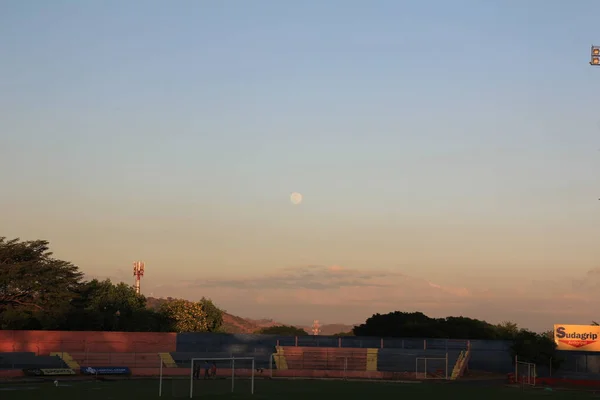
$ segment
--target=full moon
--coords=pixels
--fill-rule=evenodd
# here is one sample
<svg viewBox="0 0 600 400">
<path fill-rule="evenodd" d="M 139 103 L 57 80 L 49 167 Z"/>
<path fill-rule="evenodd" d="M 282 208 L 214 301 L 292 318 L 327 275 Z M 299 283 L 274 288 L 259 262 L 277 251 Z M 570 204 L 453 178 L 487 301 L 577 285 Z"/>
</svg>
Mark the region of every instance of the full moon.
<svg viewBox="0 0 600 400">
<path fill-rule="evenodd" d="M 303 198 L 302 194 L 301 194 L 297 192 L 293 192 L 290 196 L 290 200 L 292 204 L 297 205 L 301 203 Z"/>
</svg>

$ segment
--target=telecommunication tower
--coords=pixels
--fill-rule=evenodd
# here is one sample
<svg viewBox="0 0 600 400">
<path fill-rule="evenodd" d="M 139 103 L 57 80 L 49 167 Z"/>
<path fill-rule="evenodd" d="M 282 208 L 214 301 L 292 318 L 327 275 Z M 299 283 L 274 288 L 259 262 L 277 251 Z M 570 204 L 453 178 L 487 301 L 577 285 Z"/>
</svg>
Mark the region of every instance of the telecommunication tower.
<svg viewBox="0 0 600 400">
<path fill-rule="evenodd" d="M 321 331 L 320 325 L 318 320 L 314 320 L 312 327 L 312 334 L 314 335 L 318 335 L 322 332 Z"/>
<path fill-rule="evenodd" d="M 145 265 L 144 262 L 138 261 L 137 261 L 133 263 L 133 274 L 135 278 L 135 282 L 134 286 L 136 294 L 140 294 L 141 289 L 140 288 L 140 281 L 144 274 Z"/>
</svg>

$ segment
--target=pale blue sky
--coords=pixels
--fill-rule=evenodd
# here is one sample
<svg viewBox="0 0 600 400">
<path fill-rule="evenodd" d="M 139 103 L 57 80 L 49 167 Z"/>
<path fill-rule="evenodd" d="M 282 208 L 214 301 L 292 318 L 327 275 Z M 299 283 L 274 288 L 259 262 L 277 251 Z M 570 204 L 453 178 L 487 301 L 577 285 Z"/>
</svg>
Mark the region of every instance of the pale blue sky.
<svg viewBox="0 0 600 400">
<path fill-rule="evenodd" d="M 90 274 L 130 280 L 130 262 L 141 258 L 149 266 L 142 287 L 146 294 L 197 297 L 207 293 L 230 311 L 243 315 L 288 318 L 293 305 L 302 321 L 359 322 L 371 313 L 420 308 L 434 314 L 468 314 L 466 308 L 436 307 L 399 299 L 368 298 L 361 309 L 342 305 L 343 293 L 327 287 L 309 295 L 300 289 L 283 309 L 270 306 L 269 288 L 252 294 L 226 282 L 282 275 L 282 269 L 317 265 L 361 271 L 395 271 L 439 285 L 512 297 L 516 276 L 520 284 L 541 276 L 559 282 L 581 279 L 600 262 L 600 118 L 598 110 L 600 71 L 588 65 L 590 46 L 600 42 L 599 1 L 508 0 L 410 1 L 52 1 L 0 0 L 0 126 L 1 236 L 49 239 L 58 256 L 72 260 Z M 517 319 L 540 327 L 565 322 L 554 317 L 514 316 L 473 310 L 478 318 Z M 305 203 L 294 208 L 287 199 L 291 191 L 303 192 Z M 568 284 L 556 293 L 578 292 Z M 572 319 L 585 323 L 590 312 Z M 308 295 L 316 309 L 303 305 Z M 539 298 L 549 294 L 538 284 Z M 195 280 L 200 288 L 187 287 Z"/>
</svg>

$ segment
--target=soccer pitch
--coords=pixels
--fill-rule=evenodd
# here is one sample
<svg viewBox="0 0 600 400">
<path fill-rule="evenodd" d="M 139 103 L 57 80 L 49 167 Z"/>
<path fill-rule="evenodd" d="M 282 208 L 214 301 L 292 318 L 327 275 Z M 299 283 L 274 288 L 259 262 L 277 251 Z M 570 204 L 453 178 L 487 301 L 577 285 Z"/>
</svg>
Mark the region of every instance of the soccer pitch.
<svg viewBox="0 0 600 400">
<path fill-rule="evenodd" d="M 472 386 L 459 383 L 402 383 L 304 380 L 260 380 L 255 381 L 255 395 L 250 394 L 250 387 L 247 382 L 239 381 L 234 393 L 231 393 L 231 381 L 226 380 L 204 381 L 196 381 L 194 388 L 194 398 L 217 399 L 296 400 L 318 399 L 345 400 L 384 399 L 436 399 L 445 398 L 467 400 L 501 400 L 516 400 L 546 397 L 561 399 L 588 399 L 596 396 L 590 392 L 553 391 L 531 388 L 524 390 L 517 388 Z M 165 381 L 163 385 L 163 396 L 158 398 L 158 380 L 142 380 L 102 381 L 61 381 L 56 388 L 52 381 L 41 383 L 0 383 L 0 399 L 7 400 L 43 399 L 49 400 L 128 400 L 189 398 L 189 380 Z"/>
</svg>

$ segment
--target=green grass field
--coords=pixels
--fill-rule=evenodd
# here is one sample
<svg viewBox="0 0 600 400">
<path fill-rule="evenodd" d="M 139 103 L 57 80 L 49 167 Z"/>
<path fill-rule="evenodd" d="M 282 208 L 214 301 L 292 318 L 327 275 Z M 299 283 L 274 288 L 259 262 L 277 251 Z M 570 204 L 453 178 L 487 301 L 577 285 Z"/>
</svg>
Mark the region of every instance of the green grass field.
<svg viewBox="0 0 600 400">
<path fill-rule="evenodd" d="M 495 387 L 473 386 L 460 383 L 401 383 L 297 380 L 261 380 L 255 380 L 255 395 L 250 395 L 250 384 L 248 380 L 236 381 L 235 393 L 231 393 L 231 380 L 197 381 L 194 387 L 194 398 L 215 399 L 299 400 L 343 399 L 348 400 L 412 399 L 508 400 L 520 400 L 543 397 L 561 399 L 587 399 L 598 397 L 592 392 L 551 391 L 531 388 L 526 390 L 499 385 Z M 40 383 L 0 383 L 0 399 L 5 400 L 112 400 L 153 399 L 158 398 L 158 380 L 125 380 L 121 381 L 60 381 L 56 388 L 52 381 Z M 163 399 L 189 398 L 189 380 L 170 380 L 163 383 Z"/>
</svg>

